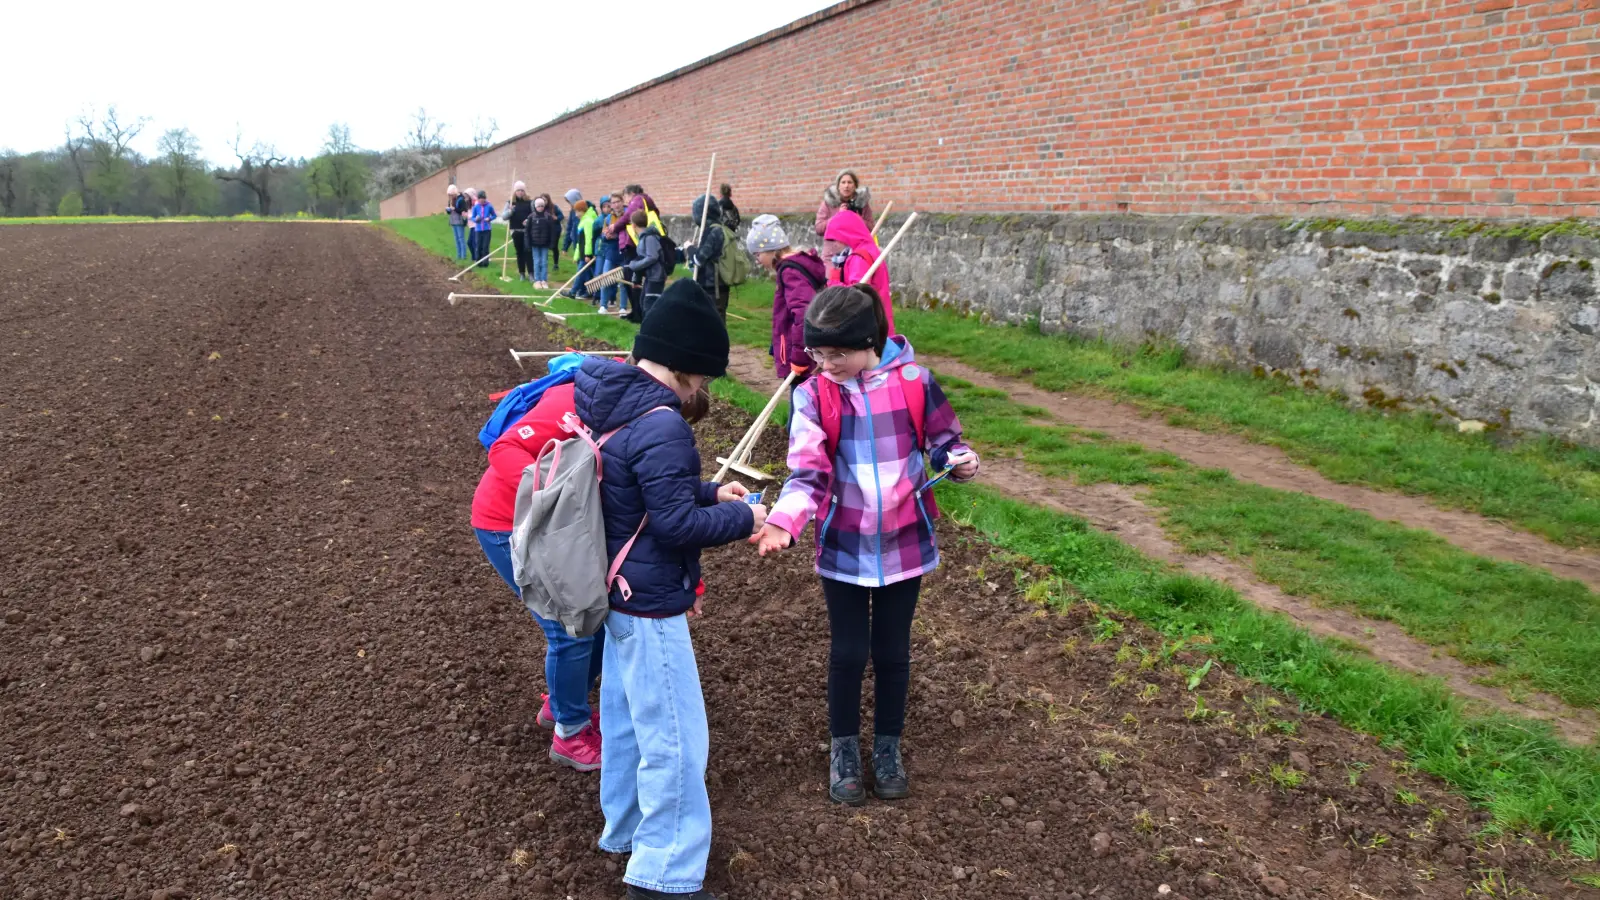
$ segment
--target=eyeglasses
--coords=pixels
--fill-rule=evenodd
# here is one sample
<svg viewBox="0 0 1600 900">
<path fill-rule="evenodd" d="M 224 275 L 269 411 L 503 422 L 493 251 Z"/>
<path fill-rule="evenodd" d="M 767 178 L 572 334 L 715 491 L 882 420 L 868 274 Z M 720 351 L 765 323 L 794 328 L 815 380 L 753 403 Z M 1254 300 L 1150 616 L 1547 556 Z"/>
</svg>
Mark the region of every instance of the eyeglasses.
<svg viewBox="0 0 1600 900">
<path fill-rule="evenodd" d="M 824 353 L 807 347 L 804 351 L 808 357 L 819 363 L 841 363 L 851 355 L 857 351 L 849 351 L 829 353 Z"/>
</svg>

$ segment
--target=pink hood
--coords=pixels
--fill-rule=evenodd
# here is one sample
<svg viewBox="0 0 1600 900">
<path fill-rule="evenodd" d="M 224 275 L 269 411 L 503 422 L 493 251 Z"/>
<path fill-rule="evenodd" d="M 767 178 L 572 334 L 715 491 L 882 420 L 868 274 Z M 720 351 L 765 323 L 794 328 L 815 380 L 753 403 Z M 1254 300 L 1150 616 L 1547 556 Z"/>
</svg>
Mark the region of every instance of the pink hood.
<svg viewBox="0 0 1600 900">
<path fill-rule="evenodd" d="M 830 219 L 824 234 L 825 239 L 838 241 L 858 253 L 866 254 L 870 253 L 870 258 L 875 259 L 877 255 L 877 247 L 871 236 L 869 229 L 860 215 L 852 210 L 840 210 Z"/>
<path fill-rule="evenodd" d="M 831 260 L 827 261 L 829 265 L 830 284 L 854 285 L 860 283 L 868 270 L 880 255 L 880 250 L 861 216 L 854 211 L 840 210 L 829 222 L 825 235 L 825 240 L 836 241 L 849 248 L 851 252 L 841 269 L 834 269 Z M 884 305 L 890 335 L 896 335 L 888 267 L 886 262 L 874 272 L 869 284 L 877 291 Z"/>
</svg>

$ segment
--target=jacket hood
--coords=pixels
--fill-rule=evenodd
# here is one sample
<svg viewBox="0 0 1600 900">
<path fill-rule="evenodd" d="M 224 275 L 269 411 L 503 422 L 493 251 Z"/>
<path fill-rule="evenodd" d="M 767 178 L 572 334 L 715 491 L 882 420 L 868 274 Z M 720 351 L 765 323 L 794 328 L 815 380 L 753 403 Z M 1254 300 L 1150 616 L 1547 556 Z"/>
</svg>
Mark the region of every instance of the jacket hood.
<svg viewBox="0 0 1600 900">
<path fill-rule="evenodd" d="M 811 274 L 815 280 L 825 282 L 826 276 L 826 265 L 815 251 L 807 250 L 789 255 L 782 260 L 781 265 L 798 265 Z"/>
<path fill-rule="evenodd" d="M 676 410 L 681 408 L 681 402 L 673 391 L 644 371 L 634 366 L 604 358 L 590 357 L 584 361 L 575 374 L 575 410 L 597 439 L 604 433 L 615 430 L 657 407 L 666 406 Z"/>
<path fill-rule="evenodd" d="M 722 219 L 720 202 L 712 202 L 708 212 L 704 212 L 706 225 L 721 224 Z M 691 215 L 696 227 L 699 223 L 706 206 L 706 196 L 702 195 L 695 198 L 692 204 Z"/>
<path fill-rule="evenodd" d="M 824 236 L 826 240 L 838 241 L 856 250 L 863 250 L 868 246 L 872 246 L 875 256 L 876 246 L 871 237 L 870 231 L 859 214 L 850 210 L 841 210 L 829 220 Z"/>
<path fill-rule="evenodd" d="M 837 209 L 843 205 L 843 201 L 838 192 L 836 182 L 829 186 L 824 192 L 824 202 L 831 208 Z M 871 206 L 870 197 L 870 192 L 867 187 L 858 184 L 854 197 L 854 205 L 861 207 Z"/>
</svg>

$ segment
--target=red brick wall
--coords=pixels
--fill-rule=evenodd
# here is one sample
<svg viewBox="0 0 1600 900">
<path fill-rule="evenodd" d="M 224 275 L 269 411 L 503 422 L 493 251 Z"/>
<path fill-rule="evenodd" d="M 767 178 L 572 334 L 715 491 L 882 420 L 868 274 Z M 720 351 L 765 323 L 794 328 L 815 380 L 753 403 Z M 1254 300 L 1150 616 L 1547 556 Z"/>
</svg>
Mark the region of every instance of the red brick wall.
<svg viewBox="0 0 1600 900">
<path fill-rule="evenodd" d="M 841 166 L 857 169 L 879 207 L 893 199 L 898 210 L 1112 212 L 1315 216 L 1600 217 L 1600 0 L 876 0 L 854 0 L 737 52 L 521 136 L 458 165 L 458 184 L 487 188 L 496 205 L 507 195 L 513 171 L 536 192 L 580 187 L 588 196 L 640 181 L 667 211 L 680 212 L 703 186 L 710 153 L 718 152 L 716 181 L 731 181 L 744 214 L 810 209 Z M 383 218 L 426 214 L 440 209 L 448 176 L 443 172 L 382 203 Z"/>
</svg>

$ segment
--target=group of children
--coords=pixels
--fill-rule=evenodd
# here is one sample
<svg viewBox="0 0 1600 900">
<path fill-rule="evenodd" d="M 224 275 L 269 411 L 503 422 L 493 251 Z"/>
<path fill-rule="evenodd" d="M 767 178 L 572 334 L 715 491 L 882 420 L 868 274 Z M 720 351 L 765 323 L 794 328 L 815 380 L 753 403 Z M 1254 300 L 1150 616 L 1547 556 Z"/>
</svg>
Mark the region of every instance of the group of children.
<svg viewBox="0 0 1600 900">
<path fill-rule="evenodd" d="M 859 805 L 867 796 L 860 746 L 860 697 L 866 662 L 873 662 L 876 686 L 871 792 L 883 800 L 906 797 L 910 788 L 900 749 L 909 683 L 910 632 L 922 577 L 938 565 L 929 466 L 963 482 L 976 476 L 979 465 L 942 390 L 893 328 L 886 283 L 854 283 L 878 252 L 860 215 L 843 209 L 837 236 L 850 249 L 829 260 L 794 248 L 774 215 L 752 221 L 744 246 L 775 277 L 773 355 L 779 376 L 805 377 L 791 393 L 789 479 L 771 508 L 748 501 L 745 487 L 704 481 L 691 424 L 708 410 L 706 384 L 727 371 L 730 345 L 721 303 L 699 276 L 661 287 L 668 273 L 651 270 L 651 216 L 632 185 L 632 196 L 610 197 L 599 219 L 620 210 L 635 250 L 625 264 L 642 273 L 643 319 L 628 360 L 588 357 L 568 385 L 552 388 L 493 444 L 473 505 L 473 525 L 486 556 L 515 592 L 508 538 L 517 483 L 549 441 L 566 439 L 559 423 L 571 412 L 593 433 L 612 433 L 599 449 L 604 474 L 599 491 L 608 553 L 628 589 L 613 591 L 604 627 L 591 638 L 576 639 L 545 619 L 547 695 L 537 721 L 553 731 L 550 758 L 583 771 L 601 770 L 602 850 L 630 854 L 624 879 L 629 898 L 702 897 L 712 818 L 704 779 L 710 734 L 687 619 L 701 611 L 700 550 L 746 538 L 762 557 L 788 549 L 811 521 L 818 520 L 816 564 L 831 630 L 827 699 L 832 740 L 828 784 L 833 800 Z M 598 679 L 601 708 L 593 712 L 587 698 Z"/>
</svg>

